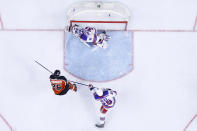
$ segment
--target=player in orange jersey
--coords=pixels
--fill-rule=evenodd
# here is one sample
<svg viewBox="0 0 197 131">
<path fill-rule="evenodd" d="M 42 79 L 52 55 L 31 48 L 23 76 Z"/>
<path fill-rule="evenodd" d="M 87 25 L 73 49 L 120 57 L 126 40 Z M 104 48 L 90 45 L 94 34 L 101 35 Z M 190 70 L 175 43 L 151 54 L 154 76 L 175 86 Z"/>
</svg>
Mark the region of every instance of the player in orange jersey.
<svg viewBox="0 0 197 131">
<path fill-rule="evenodd" d="M 51 75 L 50 76 L 50 80 L 52 87 L 53 90 L 56 95 L 65 95 L 68 91 L 69 89 L 75 91 L 76 93 L 77 89 L 77 86 L 75 84 L 71 84 L 64 76 L 60 76 L 60 70 L 55 70 L 55 72 Z"/>
</svg>

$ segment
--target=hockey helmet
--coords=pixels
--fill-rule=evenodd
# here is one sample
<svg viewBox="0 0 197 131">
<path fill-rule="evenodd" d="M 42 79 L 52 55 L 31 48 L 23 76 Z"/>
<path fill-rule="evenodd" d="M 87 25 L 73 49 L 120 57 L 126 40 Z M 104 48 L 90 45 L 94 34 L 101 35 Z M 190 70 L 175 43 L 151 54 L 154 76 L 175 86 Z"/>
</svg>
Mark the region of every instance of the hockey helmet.
<svg viewBox="0 0 197 131">
<path fill-rule="evenodd" d="M 59 76 L 60 74 L 60 70 L 55 70 L 54 74 L 55 76 Z"/>
<path fill-rule="evenodd" d="M 103 94 L 103 90 L 99 88 L 95 88 L 95 91 L 98 96 L 102 96 Z"/>
</svg>

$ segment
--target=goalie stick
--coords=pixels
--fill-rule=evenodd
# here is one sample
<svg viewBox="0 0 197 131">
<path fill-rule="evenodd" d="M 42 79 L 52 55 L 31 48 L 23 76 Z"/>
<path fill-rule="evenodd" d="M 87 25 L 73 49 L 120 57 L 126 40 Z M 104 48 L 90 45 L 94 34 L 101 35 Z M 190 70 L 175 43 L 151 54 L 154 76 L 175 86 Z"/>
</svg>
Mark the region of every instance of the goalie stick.
<svg viewBox="0 0 197 131">
<path fill-rule="evenodd" d="M 66 25 L 65 32 L 71 32 L 72 30 L 72 26 L 68 25 L 67 27 Z"/>
<path fill-rule="evenodd" d="M 54 73 L 40 63 L 38 61 L 34 60 L 35 62 L 46 70 L 52 74 Z M 71 82 L 82 85 L 86 86 L 90 86 L 89 85 L 77 82 L 68 80 Z"/>
</svg>

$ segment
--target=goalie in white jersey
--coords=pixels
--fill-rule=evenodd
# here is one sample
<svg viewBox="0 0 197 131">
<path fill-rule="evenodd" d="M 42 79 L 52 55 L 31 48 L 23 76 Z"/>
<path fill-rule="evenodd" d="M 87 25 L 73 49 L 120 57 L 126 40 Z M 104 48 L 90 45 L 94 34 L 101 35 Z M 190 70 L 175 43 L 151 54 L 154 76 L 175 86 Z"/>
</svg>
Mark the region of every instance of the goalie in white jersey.
<svg viewBox="0 0 197 131">
<path fill-rule="evenodd" d="M 97 122 L 95 126 L 99 127 L 100 128 L 104 127 L 105 123 L 105 117 L 106 113 L 109 109 L 113 108 L 116 102 L 115 96 L 117 95 L 117 92 L 112 90 L 113 89 L 106 89 L 104 88 L 100 89 L 102 88 L 92 87 L 94 86 L 90 84 L 89 87 L 93 94 L 95 100 L 100 101 L 102 105 L 100 109 L 100 119 L 98 123 Z"/>
<path fill-rule="evenodd" d="M 72 29 L 72 34 L 81 40 L 81 42 L 82 42 L 89 47 L 90 47 L 90 45 L 96 46 L 99 47 L 106 49 L 107 47 L 107 42 L 110 38 L 111 40 L 111 37 L 105 34 L 107 33 L 105 31 L 99 34 L 97 34 L 97 32 L 95 28 L 93 27 L 88 27 L 82 28 L 78 26 L 80 25 L 75 25 L 71 27 L 72 28 L 68 30 L 71 31 Z"/>
</svg>

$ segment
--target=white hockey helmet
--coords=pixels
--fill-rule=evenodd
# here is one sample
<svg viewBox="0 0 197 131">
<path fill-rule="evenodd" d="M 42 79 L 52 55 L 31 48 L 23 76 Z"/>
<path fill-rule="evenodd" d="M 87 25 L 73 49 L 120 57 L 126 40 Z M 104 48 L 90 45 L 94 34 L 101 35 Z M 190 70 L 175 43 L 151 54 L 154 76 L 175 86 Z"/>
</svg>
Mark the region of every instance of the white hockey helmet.
<svg viewBox="0 0 197 131">
<path fill-rule="evenodd" d="M 95 88 L 95 92 L 98 96 L 102 96 L 103 94 L 103 90 L 99 88 Z"/>
</svg>

